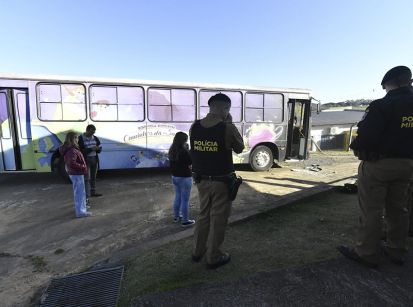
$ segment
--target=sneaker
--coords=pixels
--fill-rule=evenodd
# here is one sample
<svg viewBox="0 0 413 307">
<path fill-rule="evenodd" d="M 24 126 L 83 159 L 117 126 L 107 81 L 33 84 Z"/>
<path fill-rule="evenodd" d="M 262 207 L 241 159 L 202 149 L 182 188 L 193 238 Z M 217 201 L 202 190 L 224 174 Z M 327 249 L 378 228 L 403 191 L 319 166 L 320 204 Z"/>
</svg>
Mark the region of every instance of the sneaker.
<svg viewBox="0 0 413 307">
<path fill-rule="evenodd" d="M 180 222 L 182 218 L 183 217 L 175 217 L 173 220 L 174 223 Z"/>
<path fill-rule="evenodd" d="M 104 194 L 97 193 L 93 193 L 92 192 L 91 197 L 99 197 L 103 195 Z"/>
<path fill-rule="evenodd" d="M 195 224 L 195 220 L 189 220 L 185 222 L 182 222 L 182 227 L 186 227 L 191 226 Z"/>
<path fill-rule="evenodd" d="M 354 261 L 359 263 L 367 267 L 372 268 L 377 268 L 378 266 L 378 264 L 373 262 L 367 261 L 369 260 L 364 259 L 358 255 L 354 249 L 343 245 L 337 247 L 337 250 L 343 255 L 347 258 Z"/>
<path fill-rule="evenodd" d="M 92 216 L 92 213 L 91 212 L 87 212 L 83 214 L 82 214 L 76 217 L 78 218 L 82 218 Z"/>
<path fill-rule="evenodd" d="M 207 265 L 207 269 L 216 269 L 230 262 L 231 258 L 231 256 L 229 254 L 225 253 L 219 257 L 217 262 L 210 264 L 209 262 Z"/>
</svg>

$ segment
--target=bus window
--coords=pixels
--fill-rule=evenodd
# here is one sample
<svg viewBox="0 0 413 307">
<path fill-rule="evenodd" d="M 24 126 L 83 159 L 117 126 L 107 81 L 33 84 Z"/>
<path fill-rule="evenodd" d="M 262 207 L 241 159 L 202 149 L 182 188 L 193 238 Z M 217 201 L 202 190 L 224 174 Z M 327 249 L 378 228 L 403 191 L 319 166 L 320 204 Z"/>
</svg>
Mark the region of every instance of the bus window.
<svg viewBox="0 0 413 307">
<path fill-rule="evenodd" d="M 233 122 L 241 122 L 242 118 L 241 116 L 242 112 L 242 96 L 241 92 L 229 91 L 211 91 L 202 90 L 200 93 L 200 118 L 205 117 L 209 111 L 208 101 L 210 97 L 218 93 L 222 93 L 228 96 L 231 100 L 231 110 L 230 112 L 232 116 Z"/>
<path fill-rule="evenodd" d="M 117 95 L 118 99 L 118 121 L 144 121 L 144 92 L 143 88 L 135 87 L 118 87 Z"/>
<path fill-rule="evenodd" d="M 195 97 L 195 91 L 191 89 L 168 89 L 150 88 L 148 91 L 148 116 L 149 120 L 157 122 L 193 122 L 195 119 L 196 108 Z"/>
<path fill-rule="evenodd" d="M 1 92 L 0 93 L 0 138 L 9 139 L 11 138 L 9 126 L 8 114 L 7 101 L 7 97 L 5 93 Z"/>
<path fill-rule="evenodd" d="M 90 114 L 92 120 L 97 121 L 144 121 L 144 93 L 143 88 L 139 87 L 113 86 L 102 86 L 92 85 L 90 88 L 90 99 L 91 103 Z"/>
<path fill-rule="evenodd" d="M 283 96 L 280 94 L 264 94 L 264 121 L 268 121 L 276 123 L 282 123 L 283 119 Z"/>
<path fill-rule="evenodd" d="M 86 120 L 85 90 L 84 85 L 76 85 L 62 84 L 61 87 L 62 102 L 63 120 L 77 121 L 78 120 Z"/>
<path fill-rule="evenodd" d="M 283 97 L 281 94 L 261 93 L 246 93 L 246 101 L 245 118 L 247 122 L 265 122 L 282 123 L 283 119 Z"/>
<path fill-rule="evenodd" d="M 86 119 L 85 89 L 83 85 L 75 84 L 38 84 L 37 89 L 37 99 L 39 106 L 39 112 L 38 116 L 40 120 L 49 121 L 82 121 Z"/>
<path fill-rule="evenodd" d="M 30 124 L 30 113 L 29 106 L 27 103 L 26 98 L 26 94 L 25 94 L 20 93 L 16 95 L 17 101 L 17 108 L 19 120 L 21 138 L 24 139 L 31 139 L 31 131 L 30 127 L 28 127 Z"/>
</svg>

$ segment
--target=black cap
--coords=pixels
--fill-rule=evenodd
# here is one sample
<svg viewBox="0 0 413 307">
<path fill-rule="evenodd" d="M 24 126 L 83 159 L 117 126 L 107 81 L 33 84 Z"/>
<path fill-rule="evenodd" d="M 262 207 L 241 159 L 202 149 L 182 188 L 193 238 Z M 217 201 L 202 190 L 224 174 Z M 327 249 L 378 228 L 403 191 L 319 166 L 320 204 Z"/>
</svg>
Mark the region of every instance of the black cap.
<svg viewBox="0 0 413 307">
<path fill-rule="evenodd" d="M 399 81 L 396 79 L 400 79 L 400 77 L 404 77 L 402 78 L 406 80 L 404 81 L 409 81 L 412 77 L 412 73 L 410 69 L 408 67 L 404 66 L 396 66 L 388 71 L 384 76 L 382 81 L 381 84 L 382 85 L 387 82 L 390 81 L 394 80 Z"/>
<path fill-rule="evenodd" d="M 208 103 L 209 107 L 212 103 L 219 101 L 225 102 L 231 105 L 231 100 L 227 95 L 220 93 L 217 94 L 209 98 Z"/>
</svg>

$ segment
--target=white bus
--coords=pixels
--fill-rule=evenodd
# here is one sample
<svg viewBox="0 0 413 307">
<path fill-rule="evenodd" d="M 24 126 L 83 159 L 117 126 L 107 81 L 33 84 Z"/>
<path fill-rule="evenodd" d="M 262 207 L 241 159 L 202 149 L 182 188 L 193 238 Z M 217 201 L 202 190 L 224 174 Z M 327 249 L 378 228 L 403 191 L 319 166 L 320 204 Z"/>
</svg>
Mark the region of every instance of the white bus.
<svg viewBox="0 0 413 307">
<path fill-rule="evenodd" d="M 188 132 L 193 121 L 204 117 L 208 111 L 207 101 L 212 95 L 221 92 L 229 96 L 232 102 L 231 112 L 234 123 L 243 137 L 246 146 L 243 152 L 234 156 L 234 163 L 248 163 L 256 171 L 269 170 L 275 161 L 282 161 L 288 158 L 303 159 L 307 158 L 310 129 L 311 101 L 310 90 L 281 88 L 195 83 L 150 81 L 119 79 L 85 78 L 54 76 L 34 76 L 0 75 L 0 172 L 33 170 L 38 172 L 65 171 L 57 150 L 64 140 L 66 133 L 71 130 L 83 133 L 88 123 L 97 126 L 96 134 L 102 142 L 103 150 L 100 156 L 100 169 L 118 169 L 164 167 L 168 166 L 167 152 L 176 132 L 181 131 Z"/>
</svg>

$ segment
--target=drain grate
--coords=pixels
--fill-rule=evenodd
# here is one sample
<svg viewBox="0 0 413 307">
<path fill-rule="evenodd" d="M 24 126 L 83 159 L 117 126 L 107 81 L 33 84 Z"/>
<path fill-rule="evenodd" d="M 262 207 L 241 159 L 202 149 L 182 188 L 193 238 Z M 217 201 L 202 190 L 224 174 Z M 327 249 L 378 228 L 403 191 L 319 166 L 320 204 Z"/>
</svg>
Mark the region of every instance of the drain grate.
<svg viewBox="0 0 413 307">
<path fill-rule="evenodd" d="M 96 306 L 103 307 L 115 307 L 118 299 L 120 289 L 120 285 L 123 274 L 123 266 L 113 268 L 98 270 L 69 276 L 52 280 L 45 293 L 42 298 L 41 307 L 55 307 L 59 306 L 64 307 L 92 307 Z"/>
</svg>

